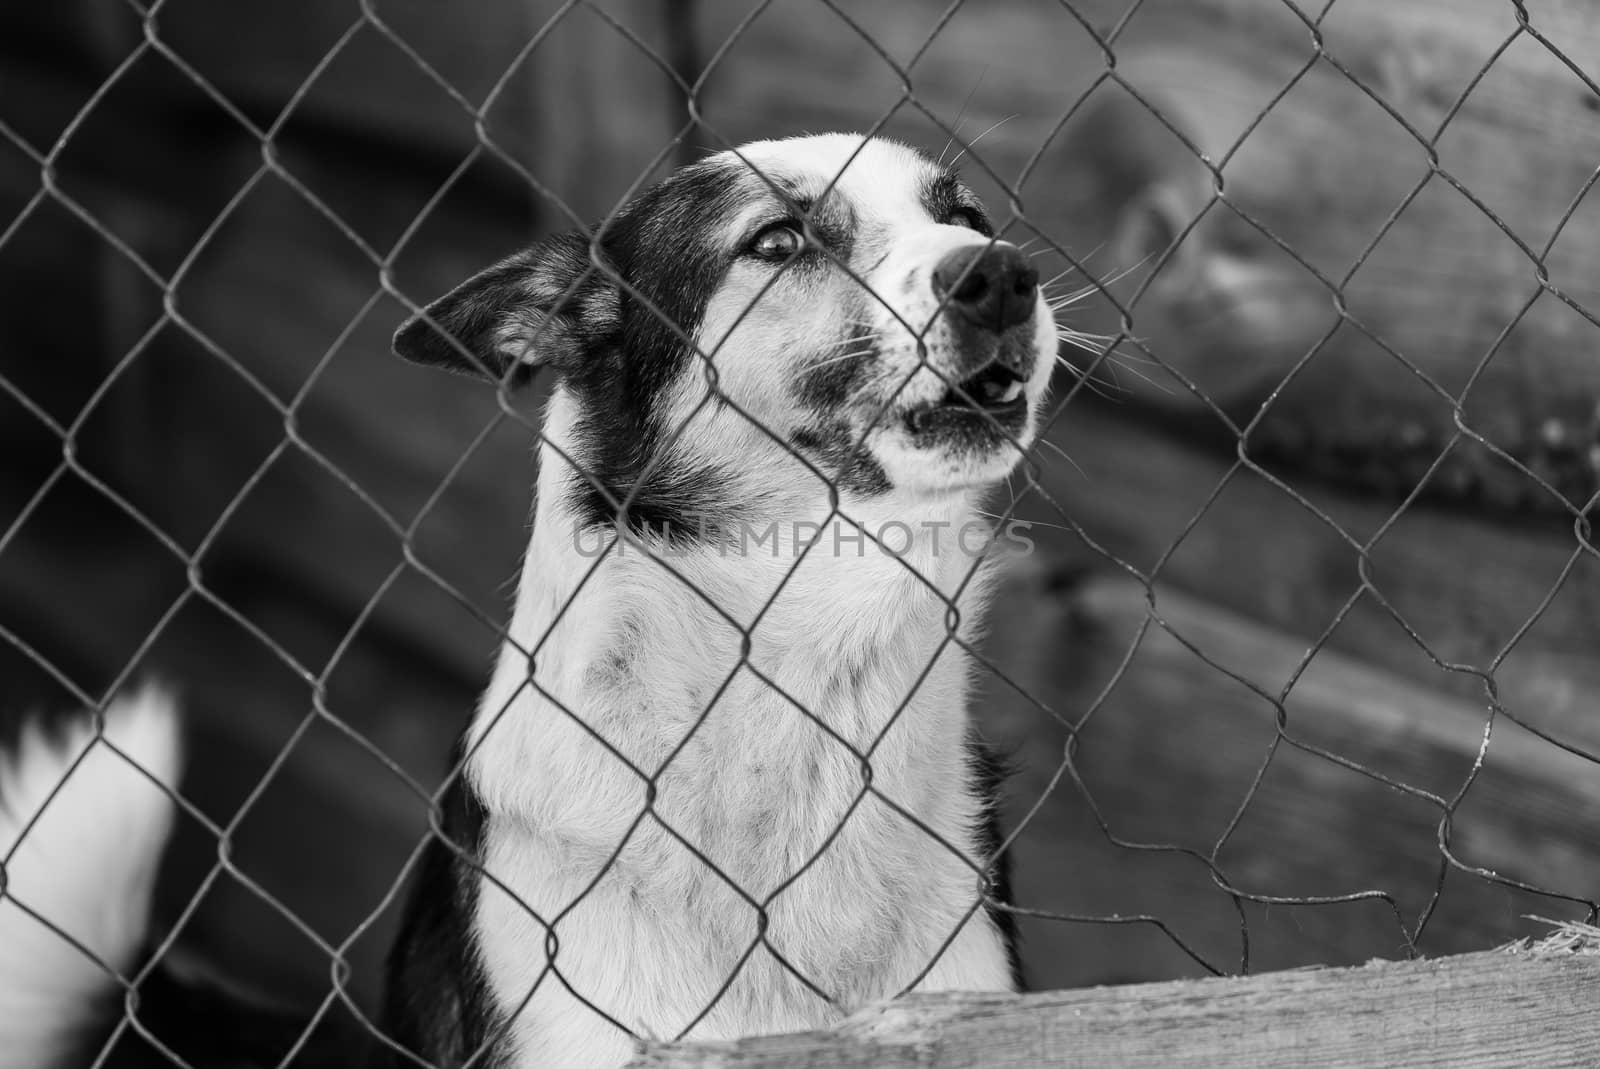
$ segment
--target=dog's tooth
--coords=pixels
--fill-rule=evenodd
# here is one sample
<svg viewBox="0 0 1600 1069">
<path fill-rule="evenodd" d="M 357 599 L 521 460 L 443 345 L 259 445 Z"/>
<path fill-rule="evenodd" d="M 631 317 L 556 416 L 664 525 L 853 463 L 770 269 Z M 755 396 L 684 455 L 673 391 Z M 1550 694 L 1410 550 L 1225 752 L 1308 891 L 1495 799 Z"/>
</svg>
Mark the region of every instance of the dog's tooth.
<svg viewBox="0 0 1600 1069">
<path fill-rule="evenodd" d="M 1013 380 L 1005 389 L 998 401 L 1003 404 L 1013 401 L 1023 393 L 1023 384 L 1019 381 Z"/>
</svg>

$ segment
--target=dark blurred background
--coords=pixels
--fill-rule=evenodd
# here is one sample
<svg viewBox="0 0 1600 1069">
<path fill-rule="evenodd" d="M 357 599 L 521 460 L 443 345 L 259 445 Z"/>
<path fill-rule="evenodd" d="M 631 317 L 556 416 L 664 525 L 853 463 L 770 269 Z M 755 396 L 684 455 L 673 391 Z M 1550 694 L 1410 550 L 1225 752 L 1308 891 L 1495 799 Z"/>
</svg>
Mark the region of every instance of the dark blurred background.
<svg viewBox="0 0 1600 1069">
<path fill-rule="evenodd" d="M 1059 376 L 1061 408 L 1016 506 L 1038 545 L 998 603 L 979 717 L 1017 765 L 1010 806 L 1030 983 L 1041 988 L 1480 949 L 1531 931 L 1529 916 L 1584 918 L 1600 886 L 1600 557 L 1589 523 L 1600 464 L 1600 193 L 1600 15 L 1573 3 L 1534 11 L 1531 33 L 1500 0 L 1340 0 L 1304 17 L 1279 0 L 977 0 L 949 9 L 924 3 L 441 3 L 171 0 L 147 18 L 137 5 L 64 0 L 0 11 L 0 707 L 60 709 L 152 672 L 179 686 L 191 716 L 185 798 L 229 833 L 226 851 L 197 819 L 183 820 L 157 907 L 183 953 L 293 1005 L 313 1005 L 329 991 L 329 947 L 345 947 L 356 997 L 370 1003 L 395 914 L 388 895 L 426 826 L 426 802 L 489 668 L 526 528 L 537 389 L 502 409 L 492 388 L 401 364 L 387 350 L 408 298 L 422 303 L 542 232 L 601 217 L 645 174 L 748 138 L 875 126 L 937 153 L 958 127 L 963 171 L 1046 267 L 1062 293 L 1101 280 L 1062 321 L 1119 338 L 1120 363 L 1068 352 L 1087 374 Z M 693 124 L 672 70 L 699 84 Z"/>
</svg>

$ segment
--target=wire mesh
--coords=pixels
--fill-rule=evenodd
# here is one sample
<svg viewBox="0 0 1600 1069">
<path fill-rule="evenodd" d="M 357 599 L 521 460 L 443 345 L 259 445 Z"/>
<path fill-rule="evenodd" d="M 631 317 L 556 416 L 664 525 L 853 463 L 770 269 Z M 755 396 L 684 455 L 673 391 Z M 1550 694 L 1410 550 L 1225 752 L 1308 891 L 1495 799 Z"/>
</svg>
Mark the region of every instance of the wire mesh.
<svg viewBox="0 0 1600 1069">
<path fill-rule="evenodd" d="M 1372 85 L 1372 71 L 1329 42 L 1339 0 L 1315 8 L 1289 2 L 1265 4 L 1297 26 L 1293 69 L 1240 133 L 1217 153 L 1128 69 L 1124 42 L 1148 5 L 1010 4 L 1027 20 L 1066 19 L 1092 42 L 1096 64 L 1015 173 L 987 161 L 982 132 L 964 137 L 964 123 L 918 88 L 931 52 L 953 22 L 979 4 L 955 0 L 932 18 L 927 11 L 898 16 L 902 32 L 891 43 L 865 10 L 825 0 L 805 5 L 805 16 L 855 38 L 897 88 L 871 115 L 860 116 L 869 137 L 911 119 L 959 150 L 960 159 L 999 191 L 996 232 L 1053 257 L 1111 312 L 1113 333 L 1097 339 L 1067 332 L 1081 364 L 1062 383 L 1044 421 L 1043 443 L 1072 421 L 1093 389 L 1125 357 L 1174 381 L 1197 413 L 1223 429 L 1232 458 L 1151 564 L 1134 564 L 1055 496 L 1049 473 L 1072 461 L 1029 449 L 996 524 L 1047 513 L 1085 552 L 1138 587 L 1145 608 L 1115 664 L 1093 694 L 1069 709 L 960 635 L 956 601 L 927 584 L 948 607 L 947 637 L 917 680 L 957 646 L 981 666 L 994 691 L 1058 725 L 1065 744 L 1039 778 L 1040 796 L 1023 799 L 996 856 L 973 859 L 873 783 L 873 757 L 914 690 L 865 748 L 842 736 L 748 660 L 751 632 L 784 592 L 781 585 L 749 624 L 731 617 L 713 598 L 706 603 L 743 636 L 744 653 L 687 733 L 656 768 L 641 767 L 540 683 L 536 671 L 512 697 L 531 690 L 557 706 L 640 782 L 642 803 L 590 888 L 610 867 L 645 821 L 654 823 L 744 901 L 757 918 L 757 933 L 686 1033 L 707 1015 L 756 953 L 770 956 L 825 1003 L 834 999 L 768 940 L 768 910 L 829 848 L 865 800 L 884 805 L 925 832 L 972 869 L 975 892 L 963 921 L 985 907 L 1080 931 L 1083 925 L 1140 926 L 1159 932 L 1194 969 L 1218 974 L 1252 969 L 1252 935 L 1262 927 L 1260 910 L 1377 904 L 1391 917 L 1398 952 L 1416 956 L 1449 881 L 1463 878 L 1526 893 L 1593 923 L 1600 888 L 1552 885 L 1501 870 L 1492 850 L 1463 850 L 1453 828 L 1504 730 L 1528 732 L 1540 744 L 1573 757 L 1591 778 L 1599 757 L 1538 710 L 1503 698 L 1500 673 L 1525 636 L 1599 563 L 1589 515 L 1600 497 L 1600 417 L 1586 430 L 1557 425 L 1539 444 L 1504 441 L 1500 426 L 1468 409 L 1501 351 L 1537 302 L 1558 302 L 1590 328 L 1600 325 L 1578 289 L 1564 288 L 1548 265 L 1600 172 L 1572 191 L 1550 230 L 1524 233 L 1450 168 L 1441 144 L 1489 73 L 1511 49 L 1538 47 L 1586 101 L 1600 100 L 1592 66 L 1541 30 L 1541 21 L 1525 4 L 1499 5 L 1501 38 L 1465 86 L 1437 106 L 1440 118 L 1430 129 Z M 627 184 L 628 200 L 666 165 L 737 147 L 717 116 L 716 94 L 738 94 L 742 87 L 717 78 L 775 2 L 749 3 L 712 34 L 687 2 L 666 5 L 662 28 L 586 2 L 563 3 L 520 42 L 509 64 L 484 90 L 459 90 L 373 0 L 366 0 L 276 113 L 265 117 L 233 99 L 163 32 L 170 3 L 128 1 L 135 35 L 114 68 L 45 146 L 0 120 L 0 136 L 38 177 L 0 233 L 0 255 L 39 213 L 59 208 L 98 237 L 122 269 L 159 294 L 160 315 L 107 369 L 99 384 L 63 419 L 0 365 L 0 391 L 38 431 L 58 442 L 61 456 L 39 477 L 0 532 L 1 562 L 51 495 L 69 482 L 82 485 L 135 524 L 183 573 L 180 588 L 103 685 L 85 686 L 24 624 L 0 621 L 0 637 L 81 706 L 99 710 L 134 681 L 178 614 L 201 604 L 244 632 L 310 691 L 311 703 L 271 764 L 226 820 L 220 822 L 176 791 L 174 802 L 215 843 L 215 860 L 155 951 L 133 976 L 115 976 L 126 998 L 114 1043 L 125 1030 L 139 1034 L 176 1064 L 187 1064 L 140 1019 L 140 989 L 174 950 L 204 897 L 221 879 L 236 882 L 299 931 L 327 961 L 331 984 L 314 1017 L 338 1010 L 358 1017 L 375 1037 L 390 1042 L 349 987 L 352 949 L 395 902 L 424 843 L 416 844 L 399 877 L 344 938 L 332 941 L 232 859 L 235 838 L 292 754 L 314 730 L 331 729 L 377 762 L 427 809 L 430 836 L 481 870 L 481 862 L 444 832 L 440 805 L 460 762 L 439 783 L 409 771 L 329 696 L 330 678 L 395 585 L 420 577 L 501 642 L 516 644 L 498 616 L 417 549 L 419 535 L 483 442 L 507 428 L 539 438 L 539 420 L 502 383 L 491 418 L 415 513 L 397 514 L 302 427 L 308 401 L 359 328 L 378 309 L 422 310 L 430 296 L 397 282 L 397 262 L 473 168 L 490 163 L 536 199 L 540 215 L 556 229 L 590 223 L 566 198 L 576 192 L 543 175 L 527 153 L 505 145 L 495 112 L 527 69 L 550 61 L 550 36 L 575 19 L 597 20 L 623 47 L 624 63 L 658 70 L 675 93 L 670 129 L 664 129 L 647 167 Z M 658 782 L 739 672 L 753 673 L 848 754 L 860 769 L 859 793 L 815 854 L 774 890 L 752 894 L 720 870 L 654 807 Z M 1141 670 L 1137 651 L 1162 634 L 1272 710 L 1274 727 L 1229 818 L 1209 845 L 1128 834 L 1117 814 L 1099 803 L 1082 744 L 1126 679 Z M 1358 581 L 1285 677 L 1256 676 L 1192 634 L 1169 607 L 1170 563 L 1219 503 L 1246 481 L 1293 502 L 1347 550 Z M 1489 606 L 1506 638 L 1471 661 L 1438 650 L 1391 598 L 1372 558 L 1403 519 L 1460 470 L 1463 452 L 1472 446 L 1514 475 L 1549 529 L 1551 515 L 1571 524 L 1563 565 L 1546 590 L 1514 592 L 1535 602 L 1529 612 Z M 83 459 L 83 441 L 110 396 L 148 354 L 159 334 L 179 332 L 267 408 L 276 439 L 208 523 L 179 536 L 117 477 Z M 472 129 L 472 144 L 407 225 L 385 242 L 348 217 L 279 147 L 306 99 L 345 51 L 375 39 L 404 57 Z M 218 540 L 267 477 L 287 457 L 308 461 L 359 501 L 367 519 L 382 529 L 399 556 L 319 665 L 234 604 L 210 570 Z M 189 289 L 204 284 L 206 256 L 249 199 L 264 183 L 281 183 L 361 259 L 371 290 L 287 398 L 185 310 Z M 190 248 L 160 264 L 59 176 L 82 128 L 110 108 L 135 70 L 157 64 L 208 100 L 217 120 L 259 152 Z M 1220 217 L 1236 221 L 1300 268 L 1320 286 L 1330 320 L 1281 370 L 1262 402 L 1243 411 L 1213 395 L 1140 330 L 1141 312 L 1194 237 Z M 1333 267 L 1302 250 L 1239 195 L 1232 165 L 1258 138 L 1261 126 L 1311 77 L 1343 79 L 1413 143 L 1425 166 L 1416 181 L 1380 211 L 1378 229 Z M 1430 809 L 1436 828 L 1434 878 L 1420 909 L 1380 887 L 1285 896 L 1267 891 L 1226 857 L 1248 834 L 1264 781 L 1294 752 L 1370 780 Z M 1473 680 L 1485 709 L 1475 757 L 1446 788 L 1424 787 L 1373 762 L 1350 756 L 1304 728 L 1291 707 L 1304 676 L 1341 630 L 1374 605 L 1441 676 Z M 1337 339 L 1354 333 L 1406 371 L 1447 412 L 1445 432 L 1414 444 L 1400 493 L 1383 502 L 1380 521 L 1355 531 L 1264 446 L 1279 400 Z M 1442 384 L 1435 365 L 1389 341 L 1352 306 L 1351 285 L 1424 195 L 1445 187 L 1473 207 L 1521 259 L 1522 286 L 1465 378 Z M 1129 287 L 1067 236 L 1031 219 L 1028 207 L 1057 139 L 1110 94 L 1143 110 L 1184 147 L 1209 186 L 1152 246 Z M 1237 918 L 1236 954 L 1223 958 L 1186 938 L 1169 918 L 1141 911 L 1084 915 L 995 900 L 992 873 L 1048 802 L 1066 791 L 1118 856 L 1165 855 L 1199 866 Z M 559 983 L 597 1014 L 632 1034 L 561 974 L 561 923 L 583 896 L 555 916 L 537 917 L 549 933 L 543 970 L 529 984 Z M 718 384 L 714 353 L 696 352 L 705 361 L 706 396 L 738 408 Z M 683 344 L 694 346 L 692 325 L 664 321 Z M 848 520 L 835 489 L 829 520 Z M 51 923 L 26 903 L 17 903 L 42 924 Z M 535 665 L 541 648 L 519 649 Z"/>
</svg>

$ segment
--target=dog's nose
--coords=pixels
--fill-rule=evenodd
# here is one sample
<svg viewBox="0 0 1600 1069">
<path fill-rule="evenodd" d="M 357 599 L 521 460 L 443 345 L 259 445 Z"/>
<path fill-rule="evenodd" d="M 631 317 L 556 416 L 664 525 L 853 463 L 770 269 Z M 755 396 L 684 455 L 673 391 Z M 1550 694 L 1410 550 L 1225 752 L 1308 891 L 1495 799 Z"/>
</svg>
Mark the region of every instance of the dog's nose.
<svg viewBox="0 0 1600 1069">
<path fill-rule="evenodd" d="M 1016 246 L 1006 243 L 992 243 L 988 245 L 964 247 L 948 253 L 933 270 L 931 282 L 936 296 L 949 307 L 976 325 L 998 332 L 1028 322 L 1034 313 L 1039 273 Z"/>
</svg>

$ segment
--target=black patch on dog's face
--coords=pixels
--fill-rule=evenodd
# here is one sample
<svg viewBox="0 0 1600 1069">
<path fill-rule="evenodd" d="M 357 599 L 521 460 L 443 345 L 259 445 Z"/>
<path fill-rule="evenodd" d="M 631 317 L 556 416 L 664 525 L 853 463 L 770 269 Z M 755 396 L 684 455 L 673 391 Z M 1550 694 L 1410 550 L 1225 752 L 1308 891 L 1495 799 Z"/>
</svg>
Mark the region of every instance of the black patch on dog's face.
<svg viewBox="0 0 1600 1069">
<path fill-rule="evenodd" d="M 876 496 L 888 493 L 893 488 L 888 475 L 878 460 L 859 442 L 863 432 L 852 429 L 844 420 L 833 420 L 817 428 L 802 428 L 790 434 L 790 444 L 825 473 L 830 473 L 838 489 L 863 497 Z"/>
<path fill-rule="evenodd" d="M 872 370 L 880 361 L 878 343 L 867 326 L 854 328 L 833 348 L 809 360 L 796 376 L 793 388 L 795 399 L 803 406 L 821 416 L 834 416 L 853 398 L 866 383 Z"/>
<path fill-rule="evenodd" d="M 694 527 L 688 517 L 727 511 L 717 494 L 726 483 L 719 473 L 660 465 L 647 473 L 652 461 L 662 455 L 678 428 L 661 425 L 657 404 L 683 374 L 700 374 L 701 360 L 690 341 L 698 329 L 710 299 L 726 273 L 730 259 L 725 236 L 726 219 L 749 194 L 751 179 L 725 163 L 702 163 L 679 172 L 642 194 L 600 231 L 599 242 L 606 262 L 621 282 L 614 342 L 576 362 L 564 379 L 580 410 L 581 453 L 573 458 L 589 476 L 572 482 L 571 503 L 582 526 L 609 525 L 618 520 L 618 505 L 627 500 L 626 527 L 687 534 Z"/>
</svg>

